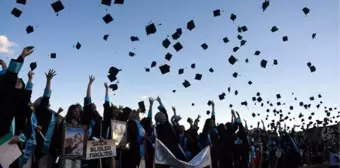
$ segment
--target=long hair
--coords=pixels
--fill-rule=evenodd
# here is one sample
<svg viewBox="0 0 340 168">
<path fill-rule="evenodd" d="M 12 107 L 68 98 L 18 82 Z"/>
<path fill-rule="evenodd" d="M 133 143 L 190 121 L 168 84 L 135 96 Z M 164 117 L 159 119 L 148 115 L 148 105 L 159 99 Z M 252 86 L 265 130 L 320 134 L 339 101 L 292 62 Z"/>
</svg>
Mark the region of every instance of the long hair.
<svg viewBox="0 0 340 168">
<path fill-rule="evenodd" d="M 70 106 L 65 117 L 66 122 L 69 123 L 73 118 L 72 112 L 77 108 L 79 108 L 79 105 L 75 104 L 74 104 Z M 79 124 L 80 122 L 80 117 L 76 119 Z"/>
<path fill-rule="evenodd" d="M 205 120 L 205 122 L 202 132 L 203 135 L 206 135 L 211 128 L 210 123 L 211 125 L 212 120 L 213 119 L 209 118 Z"/>
</svg>

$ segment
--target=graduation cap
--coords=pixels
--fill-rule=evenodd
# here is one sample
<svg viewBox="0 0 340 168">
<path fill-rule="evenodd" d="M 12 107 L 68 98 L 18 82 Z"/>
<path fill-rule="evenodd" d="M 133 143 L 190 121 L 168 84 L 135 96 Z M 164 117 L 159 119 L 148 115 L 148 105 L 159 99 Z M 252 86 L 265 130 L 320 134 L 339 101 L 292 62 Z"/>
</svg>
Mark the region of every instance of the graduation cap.
<svg viewBox="0 0 340 168">
<path fill-rule="evenodd" d="M 314 115 L 316 113 L 312 112 L 311 115 Z"/>
<path fill-rule="evenodd" d="M 109 14 L 107 14 L 102 18 L 106 24 L 111 23 L 109 22 L 113 21 L 113 19 L 111 15 Z"/>
<path fill-rule="evenodd" d="M 252 85 L 252 81 L 248 81 L 248 84 L 251 85 Z"/>
<path fill-rule="evenodd" d="M 159 67 L 159 68 L 162 74 L 166 74 L 166 73 L 170 72 L 170 66 L 166 64 L 163 65 Z"/>
<path fill-rule="evenodd" d="M 108 87 L 112 89 L 112 91 L 114 91 L 118 89 L 118 85 L 116 84 L 112 84 Z"/>
<path fill-rule="evenodd" d="M 309 116 L 308 119 L 311 120 L 312 118 L 312 116 Z"/>
<path fill-rule="evenodd" d="M 192 103 L 192 107 L 193 106 L 196 104 Z"/>
<path fill-rule="evenodd" d="M 260 64 L 262 68 L 266 68 L 267 62 L 267 61 L 263 59 Z"/>
<path fill-rule="evenodd" d="M 310 9 L 306 7 L 305 6 L 302 10 L 305 15 L 307 16 L 307 15 L 310 11 Z"/>
<path fill-rule="evenodd" d="M 256 97 L 252 97 L 252 101 L 256 101 Z"/>
<path fill-rule="evenodd" d="M 279 30 L 276 26 L 274 26 L 271 28 L 271 32 L 275 32 Z"/>
<path fill-rule="evenodd" d="M 246 26 L 242 26 L 241 28 L 242 32 L 244 32 L 248 31 L 247 27 Z"/>
<path fill-rule="evenodd" d="M 25 5 L 26 4 L 26 0 L 16 0 L 16 3 Z"/>
<path fill-rule="evenodd" d="M 310 70 L 312 73 L 316 71 L 316 70 L 315 66 L 310 66 L 310 68 L 309 66 Z"/>
<path fill-rule="evenodd" d="M 101 4 L 109 6 L 111 6 L 111 2 L 112 4 L 111 0 L 102 0 L 101 3 Z"/>
<path fill-rule="evenodd" d="M 227 89 L 230 94 L 231 89 L 229 86 Z"/>
<path fill-rule="evenodd" d="M 34 30 L 33 26 L 29 25 L 30 26 L 27 26 L 26 30 L 27 34 L 29 34 L 33 32 L 34 32 Z"/>
<path fill-rule="evenodd" d="M 209 109 L 207 112 L 206 110 L 206 114 L 209 115 L 210 113 Z"/>
<path fill-rule="evenodd" d="M 236 19 L 237 17 L 233 12 L 230 17 L 230 19 L 234 22 Z"/>
<path fill-rule="evenodd" d="M 191 63 L 191 68 L 194 69 L 196 67 L 194 62 L 192 65 Z"/>
<path fill-rule="evenodd" d="M 171 60 L 172 56 L 172 54 L 168 53 L 165 55 L 165 59 L 169 61 Z"/>
<path fill-rule="evenodd" d="M 231 75 L 235 78 L 237 78 L 238 74 L 239 73 L 235 72 Z"/>
<path fill-rule="evenodd" d="M 106 42 L 109 36 L 108 34 L 107 34 L 103 36 L 103 38 Z"/>
<path fill-rule="evenodd" d="M 136 36 L 131 36 L 130 39 L 132 42 L 137 41 L 139 41 L 139 38 Z"/>
<path fill-rule="evenodd" d="M 237 35 L 237 37 L 240 41 L 241 40 L 244 38 L 240 35 Z"/>
<path fill-rule="evenodd" d="M 248 105 L 247 101 L 243 101 L 245 102 L 241 102 L 241 105 L 247 106 Z"/>
<path fill-rule="evenodd" d="M 147 36 L 148 35 L 156 33 L 157 30 L 155 25 L 156 24 L 153 23 L 149 24 L 148 27 L 147 25 L 145 29 L 146 31 Z"/>
<path fill-rule="evenodd" d="M 262 4 L 263 13 L 265 11 L 270 4 L 269 0 L 265 0 Z"/>
<path fill-rule="evenodd" d="M 248 63 L 249 62 L 248 57 L 246 60 L 245 58 L 245 62 Z"/>
<path fill-rule="evenodd" d="M 234 94 L 237 95 L 238 95 L 238 90 L 235 90 Z"/>
<path fill-rule="evenodd" d="M 289 107 L 291 111 L 292 110 L 295 108 L 292 106 Z"/>
<path fill-rule="evenodd" d="M 110 81 L 111 82 L 115 81 L 117 79 L 116 75 L 110 74 L 107 76 Z"/>
<path fill-rule="evenodd" d="M 307 66 L 310 67 L 312 66 L 311 62 L 307 62 Z"/>
<path fill-rule="evenodd" d="M 322 98 L 322 95 L 320 94 L 318 94 L 318 98 Z"/>
<path fill-rule="evenodd" d="M 320 104 L 318 104 L 316 106 L 318 110 L 320 108 Z"/>
<path fill-rule="evenodd" d="M 53 59 L 57 58 L 56 57 L 56 53 L 51 53 L 50 57 Z"/>
<path fill-rule="evenodd" d="M 187 88 L 191 86 L 190 82 L 186 80 L 185 79 L 183 83 L 182 83 L 185 88 Z"/>
<path fill-rule="evenodd" d="M 191 31 L 195 28 L 195 24 L 193 20 L 192 20 L 188 22 L 187 25 L 187 29 Z"/>
<path fill-rule="evenodd" d="M 254 52 L 254 55 L 259 56 L 261 52 L 258 50 Z"/>
<path fill-rule="evenodd" d="M 313 101 L 314 101 L 314 97 L 310 97 L 310 100 Z"/>
<path fill-rule="evenodd" d="M 277 106 L 280 106 L 281 104 L 281 102 L 277 102 Z"/>
<path fill-rule="evenodd" d="M 221 93 L 223 94 L 221 94 L 217 97 L 219 97 L 219 100 L 221 100 L 225 99 L 225 94 Z"/>
<path fill-rule="evenodd" d="M 120 70 L 117 68 L 113 66 L 111 67 L 110 68 L 108 73 L 113 75 L 116 76 L 118 74 Z"/>
<path fill-rule="evenodd" d="M 137 55 L 133 52 L 129 52 L 129 56 L 133 57 L 133 56 Z"/>
<path fill-rule="evenodd" d="M 220 13 L 220 9 L 217 9 L 213 11 L 214 18 L 215 17 L 220 16 L 221 12 Z"/>
<path fill-rule="evenodd" d="M 210 99 L 207 103 L 208 107 L 209 106 L 213 103 L 212 102 Z"/>
<path fill-rule="evenodd" d="M 167 49 L 170 45 L 171 43 L 168 39 L 167 37 L 166 39 L 164 39 L 162 43 L 163 47 Z"/>
<path fill-rule="evenodd" d="M 22 11 L 16 8 L 12 8 L 14 9 L 11 11 L 11 14 L 15 16 L 16 17 L 20 17 L 22 13 Z"/>
<path fill-rule="evenodd" d="M 256 115 L 255 112 L 254 114 L 253 112 L 252 115 L 255 119 Z"/>
<path fill-rule="evenodd" d="M 278 61 L 275 59 L 274 58 L 273 63 L 274 65 L 278 65 Z"/>
<path fill-rule="evenodd" d="M 144 101 L 140 101 L 139 103 L 138 101 L 138 106 L 141 111 L 141 112 L 145 112 L 146 110 Z"/>
<path fill-rule="evenodd" d="M 289 41 L 288 40 L 288 36 L 283 36 L 282 38 L 283 42 Z"/>
<path fill-rule="evenodd" d="M 211 68 L 210 67 L 209 72 L 213 73 L 215 71 L 213 70 L 215 69 Z"/>
<path fill-rule="evenodd" d="M 177 52 L 181 50 L 183 47 L 180 42 L 177 42 L 177 43 L 173 45 L 173 47 Z"/>
<path fill-rule="evenodd" d="M 240 45 L 240 46 L 244 46 L 245 45 L 247 41 L 245 40 L 241 40 Z"/>
<path fill-rule="evenodd" d="M 299 105 L 302 106 L 305 104 L 302 102 L 300 102 Z"/>
<path fill-rule="evenodd" d="M 175 30 L 177 31 L 173 34 L 172 33 L 172 37 L 175 41 L 176 40 L 182 35 L 182 30 L 183 29 L 179 28 Z"/>
<path fill-rule="evenodd" d="M 208 47 L 209 46 L 205 43 L 204 42 L 201 46 L 205 51 Z"/>
<path fill-rule="evenodd" d="M 179 69 L 178 73 L 179 75 L 184 73 L 184 69 Z"/>
<path fill-rule="evenodd" d="M 276 94 L 276 98 L 279 99 L 281 98 L 281 95 L 280 94 Z"/>
<path fill-rule="evenodd" d="M 79 50 L 81 48 L 81 44 L 78 42 L 77 41 L 76 48 L 77 49 Z"/>
<path fill-rule="evenodd" d="M 124 2 L 124 0 L 114 0 L 114 4 L 123 4 Z"/>
<path fill-rule="evenodd" d="M 59 0 L 51 4 L 52 7 L 55 13 L 57 13 L 64 9 L 64 7 L 61 1 Z"/>
<path fill-rule="evenodd" d="M 202 76 L 202 74 L 196 74 L 195 77 L 196 80 L 201 80 Z"/>
<path fill-rule="evenodd" d="M 36 62 L 32 62 L 31 64 L 30 62 L 30 67 L 31 71 L 34 71 L 37 67 L 37 66 Z"/>
<path fill-rule="evenodd" d="M 228 106 L 231 108 L 234 106 L 231 104 Z"/>
<path fill-rule="evenodd" d="M 177 91 L 175 90 L 171 91 L 174 93 Z"/>
<path fill-rule="evenodd" d="M 257 91 L 256 96 L 260 96 L 260 92 L 258 92 Z"/>
<path fill-rule="evenodd" d="M 261 96 L 260 98 L 259 96 L 257 99 L 258 102 L 261 102 L 262 100 Z"/>
<path fill-rule="evenodd" d="M 239 48 L 240 47 L 234 47 L 233 50 L 233 52 L 237 52 Z"/>
<path fill-rule="evenodd" d="M 312 39 L 314 39 L 316 37 L 316 33 L 313 33 L 312 35 Z"/>
<path fill-rule="evenodd" d="M 228 43 L 229 41 L 230 40 L 226 37 L 224 37 L 223 40 L 224 43 Z"/>
<path fill-rule="evenodd" d="M 228 60 L 231 65 L 234 65 L 237 60 L 233 55 L 231 55 Z"/>
<path fill-rule="evenodd" d="M 150 68 L 145 68 L 146 73 L 147 72 L 150 72 Z"/>
</svg>

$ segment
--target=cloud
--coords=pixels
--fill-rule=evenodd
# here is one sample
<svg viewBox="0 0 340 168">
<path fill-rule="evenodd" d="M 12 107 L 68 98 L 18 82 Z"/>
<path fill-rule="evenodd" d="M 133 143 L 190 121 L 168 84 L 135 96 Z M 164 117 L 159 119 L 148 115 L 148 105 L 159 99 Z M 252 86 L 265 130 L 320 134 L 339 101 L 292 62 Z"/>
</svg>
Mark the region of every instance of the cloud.
<svg viewBox="0 0 340 168">
<path fill-rule="evenodd" d="M 146 96 L 141 96 L 142 99 L 148 99 L 148 97 Z"/>
<path fill-rule="evenodd" d="M 9 40 L 6 36 L 2 35 L 0 35 L 0 54 L 5 54 L 10 55 L 14 53 L 14 51 L 13 47 L 17 46 L 17 44 L 11 41 L 9 41 Z"/>
</svg>

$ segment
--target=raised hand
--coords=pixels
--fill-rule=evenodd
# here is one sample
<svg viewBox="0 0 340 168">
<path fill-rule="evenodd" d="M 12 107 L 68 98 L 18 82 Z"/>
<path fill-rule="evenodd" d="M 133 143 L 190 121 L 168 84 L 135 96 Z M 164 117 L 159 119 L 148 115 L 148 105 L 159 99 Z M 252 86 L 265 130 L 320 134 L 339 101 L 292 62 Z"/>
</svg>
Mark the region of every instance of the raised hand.
<svg viewBox="0 0 340 168">
<path fill-rule="evenodd" d="M 47 80 L 50 81 L 52 80 L 55 75 L 56 77 L 56 71 L 52 69 L 50 69 L 48 73 L 45 73 Z"/>
<path fill-rule="evenodd" d="M 110 89 L 109 88 L 108 84 L 107 83 L 106 81 L 104 84 L 106 90 Z"/>
<path fill-rule="evenodd" d="M 155 100 L 154 98 L 150 97 L 149 96 L 149 100 L 150 106 L 152 106 Z"/>
<path fill-rule="evenodd" d="M 32 46 L 29 46 L 25 47 L 20 55 L 22 58 L 23 56 L 23 58 L 28 56 L 33 53 L 34 49 L 33 51 L 34 47 Z"/>
<path fill-rule="evenodd" d="M 91 75 L 89 77 L 89 84 L 91 84 L 95 81 L 95 77 Z"/>
<path fill-rule="evenodd" d="M 176 114 L 176 109 L 173 105 L 172 108 L 172 109 L 174 113 L 175 116 Z"/>
<path fill-rule="evenodd" d="M 62 111 L 63 113 L 63 108 L 60 107 L 58 110 L 57 114 L 61 113 Z"/>
<path fill-rule="evenodd" d="M 34 72 L 33 71 L 29 71 L 28 73 L 28 77 L 29 81 L 32 81 L 34 74 Z"/>
<path fill-rule="evenodd" d="M 160 103 L 161 105 L 162 102 L 160 97 L 158 96 L 156 99 L 156 101 Z"/>
</svg>

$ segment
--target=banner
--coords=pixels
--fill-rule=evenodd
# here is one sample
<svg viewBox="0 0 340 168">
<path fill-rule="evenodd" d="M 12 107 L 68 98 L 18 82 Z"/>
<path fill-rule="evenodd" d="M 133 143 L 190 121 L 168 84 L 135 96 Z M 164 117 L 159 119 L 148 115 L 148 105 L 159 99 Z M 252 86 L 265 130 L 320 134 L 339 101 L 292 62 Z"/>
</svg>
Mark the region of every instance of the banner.
<svg viewBox="0 0 340 168">
<path fill-rule="evenodd" d="M 112 157 L 116 156 L 116 148 L 115 141 L 113 140 L 92 140 L 94 141 L 89 141 L 87 142 L 86 155 L 86 160 L 90 160 L 95 159 Z"/>
<path fill-rule="evenodd" d="M 205 148 L 191 160 L 189 162 L 185 162 L 178 159 L 174 156 L 171 152 L 160 140 L 156 139 L 155 148 L 155 168 L 171 167 L 192 168 L 210 168 L 211 164 L 210 147 L 209 145 Z"/>
<path fill-rule="evenodd" d="M 17 144 L 9 144 L 10 140 L 12 140 L 13 136 L 11 133 L 8 133 L 8 134 L 0 138 L 0 167 L 6 168 L 4 167 L 9 167 L 9 165 L 13 163 L 17 158 L 21 156 L 22 153 L 21 152 Z"/>
<path fill-rule="evenodd" d="M 119 121 L 115 120 L 111 120 L 111 128 L 112 138 L 115 142 L 115 143 L 117 146 L 120 142 L 124 134 L 126 127 L 126 122 Z"/>
</svg>

